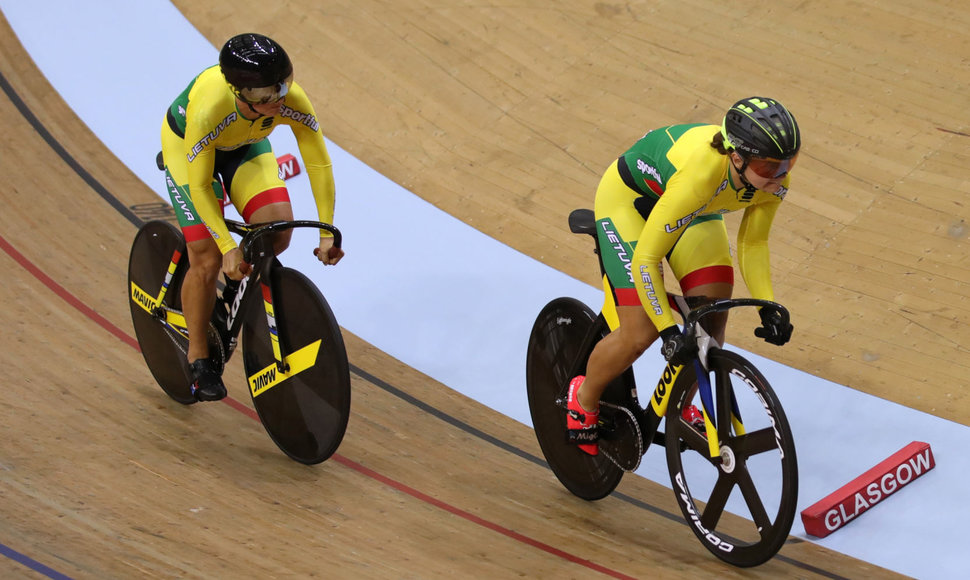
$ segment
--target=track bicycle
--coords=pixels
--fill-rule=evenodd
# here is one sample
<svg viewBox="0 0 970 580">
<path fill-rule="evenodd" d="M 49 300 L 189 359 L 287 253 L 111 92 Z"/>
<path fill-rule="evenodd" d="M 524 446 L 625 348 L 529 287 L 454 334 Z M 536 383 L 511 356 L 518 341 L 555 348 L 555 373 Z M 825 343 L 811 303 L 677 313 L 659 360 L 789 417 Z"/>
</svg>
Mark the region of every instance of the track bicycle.
<svg viewBox="0 0 970 580">
<path fill-rule="evenodd" d="M 230 231 L 243 237 L 240 243 L 244 260 L 252 266 L 252 274 L 238 282 L 227 279 L 218 295 L 207 334 L 210 355 L 224 369 L 241 336 L 244 367 L 253 404 L 264 428 L 279 448 L 292 459 L 305 464 L 315 464 L 330 458 L 341 442 L 348 422 L 351 394 L 349 364 L 339 325 L 321 291 L 301 272 L 282 265 L 274 254 L 271 234 L 295 228 L 315 228 L 330 231 L 338 248 L 342 237 L 336 226 L 316 221 L 280 221 L 250 225 L 226 219 Z M 141 227 L 132 244 L 128 270 L 130 308 L 135 334 L 147 365 L 158 384 L 173 400 L 186 405 L 197 402 L 190 388 L 192 377 L 187 358 L 188 334 L 181 306 L 181 285 L 188 267 L 188 256 L 182 232 L 167 221 L 149 221 Z"/>
<path fill-rule="evenodd" d="M 604 276 L 607 297 L 605 310 L 597 314 L 575 298 L 563 297 L 552 300 L 539 312 L 528 343 L 526 377 L 530 410 L 536 436 L 548 464 L 560 482 L 574 495 L 587 500 L 598 500 L 613 492 L 625 472 L 635 470 L 652 442 L 664 446 L 671 485 L 678 504 L 690 528 L 708 550 L 722 560 L 738 567 L 756 566 L 772 558 L 786 542 L 796 512 L 798 476 L 794 440 L 781 403 L 762 373 L 745 358 L 718 345 L 701 323 L 710 314 L 744 306 L 776 309 L 788 325 L 789 311 L 775 302 L 752 299 L 692 300 L 671 294 L 671 304 L 684 320 L 684 334 L 697 341 L 698 353 L 691 365 L 666 365 L 646 406 L 639 402 L 632 367 L 607 386 L 600 403 L 598 456 L 587 455 L 569 440 L 566 419 L 567 386 L 573 376 L 585 374 L 585 365 L 595 344 L 610 332 L 606 309 L 612 304 Z M 568 216 L 571 232 L 597 237 L 592 210 L 575 210 Z M 684 417 L 683 410 L 694 404 L 701 408 L 704 426 L 694 425 Z M 663 419 L 665 431 L 658 430 Z M 726 517 L 729 512 L 742 517 Z"/>
</svg>

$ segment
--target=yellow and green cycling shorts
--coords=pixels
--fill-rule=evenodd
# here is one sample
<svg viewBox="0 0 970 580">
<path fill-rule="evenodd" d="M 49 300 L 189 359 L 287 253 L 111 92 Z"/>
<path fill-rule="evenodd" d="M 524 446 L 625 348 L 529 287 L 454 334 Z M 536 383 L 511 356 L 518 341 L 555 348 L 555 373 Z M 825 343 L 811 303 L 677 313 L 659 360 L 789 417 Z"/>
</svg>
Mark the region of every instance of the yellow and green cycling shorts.
<svg viewBox="0 0 970 580">
<path fill-rule="evenodd" d="M 269 204 L 290 201 L 287 189 L 279 174 L 279 166 L 268 138 L 263 140 L 228 151 L 217 151 L 212 186 L 221 207 L 228 191 L 230 201 L 247 223 L 255 211 Z M 162 150 L 166 168 L 166 185 L 181 228 L 187 243 L 212 237 L 195 208 L 188 183 L 188 163 L 185 158 L 185 142 L 172 128 L 167 120 L 162 126 Z"/>
<path fill-rule="evenodd" d="M 641 304 L 635 286 L 631 264 L 633 253 L 649 214 L 658 198 L 652 193 L 641 193 L 621 177 L 619 164 L 615 163 L 602 176 L 595 197 L 594 210 L 601 260 L 616 306 L 633 306 Z M 712 283 L 734 283 L 734 273 L 727 231 L 721 214 L 697 216 L 684 231 L 665 257 L 685 294 L 694 287 Z"/>
</svg>

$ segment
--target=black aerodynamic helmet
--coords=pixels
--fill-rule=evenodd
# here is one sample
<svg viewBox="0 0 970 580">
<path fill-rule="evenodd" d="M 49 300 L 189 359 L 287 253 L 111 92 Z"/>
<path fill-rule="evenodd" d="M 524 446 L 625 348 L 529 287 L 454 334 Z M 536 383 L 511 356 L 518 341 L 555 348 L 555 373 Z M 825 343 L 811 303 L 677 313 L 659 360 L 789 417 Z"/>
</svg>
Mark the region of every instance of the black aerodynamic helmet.
<svg viewBox="0 0 970 580">
<path fill-rule="evenodd" d="M 277 42 L 261 34 L 247 33 L 234 36 L 228 40 L 220 51 L 219 60 L 221 71 L 237 96 L 250 103 L 269 102 L 285 95 L 293 73 L 293 67 L 287 54 Z"/>
<path fill-rule="evenodd" d="M 750 97 L 736 102 L 727 112 L 722 125 L 722 131 L 726 140 L 734 150 L 746 158 L 757 157 L 770 158 L 782 160 L 795 158 L 801 146 L 801 137 L 798 125 L 794 117 L 783 105 L 772 99 L 761 97 Z"/>
</svg>

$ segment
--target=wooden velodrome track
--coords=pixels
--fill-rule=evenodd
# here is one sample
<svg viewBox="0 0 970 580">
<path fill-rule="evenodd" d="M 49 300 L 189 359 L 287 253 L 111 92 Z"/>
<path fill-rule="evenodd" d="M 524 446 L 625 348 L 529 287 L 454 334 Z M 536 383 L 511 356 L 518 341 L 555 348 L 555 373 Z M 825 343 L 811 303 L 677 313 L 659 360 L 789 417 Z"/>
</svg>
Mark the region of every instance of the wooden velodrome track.
<svg viewBox="0 0 970 580">
<path fill-rule="evenodd" d="M 290 52 L 329 138 L 424 198 L 467 223 L 571 275 L 595 284 L 596 266 L 586 243 L 565 231 L 565 216 L 571 208 L 589 206 L 601 170 L 647 128 L 676 121 L 718 121 L 726 106 L 743 95 L 766 94 L 783 100 L 798 116 L 806 142 L 792 188 L 772 234 L 776 295 L 795 312 L 794 344 L 769 351 L 740 332 L 732 342 L 820 376 L 963 424 L 970 422 L 970 402 L 963 391 L 968 370 L 967 168 L 970 146 L 965 112 L 970 16 L 960 1 L 892 2 L 606 2 L 432 3 L 417 1 L 273 2 L 175 2 L 215 46 L 238 31 L 258 30 L 280 39 Z M 138 222 L 159 199 L 109 153 L 47 84 L 3 20 L 0 32 L 1 114 L 5 135 L 0 150 L 0 251 L 4 384 L 0 394 L 4 435 L 0 448 L 0 544 L 72 578 L 190 577 L 575 578 L 599 574 L 642 578 L 751 577 L 894 577 L 868 564 L 793 538 L 776 559 L 754 570 L 734 570 L 712 559 L 682 522 L 669 489 L 629 477 L 612 497 L 590 504 L 571 497 L 535 458 L 540 455 L 531 430 L 447 389 L 345 332 L 353 371 L 354 401 L 349 430 L 336 458 L 310 469 L 284 458 L 254 419 L 238 361 L 228 369 L 229 403 L 180 407 L 158 390 L 134 345 L 124 291 L 128 250 Z M 0 559 L 0 577 L 42 577 L 10 557 Z"/>
</svg>

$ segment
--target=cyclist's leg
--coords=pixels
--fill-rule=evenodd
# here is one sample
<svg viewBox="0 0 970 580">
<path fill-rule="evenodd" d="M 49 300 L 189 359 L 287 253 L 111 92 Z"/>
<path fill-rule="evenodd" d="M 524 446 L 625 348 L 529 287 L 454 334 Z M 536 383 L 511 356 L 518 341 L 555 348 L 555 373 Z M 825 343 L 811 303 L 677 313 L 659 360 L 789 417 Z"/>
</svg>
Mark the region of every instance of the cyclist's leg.
<svg viewBox="0 0 970 580">
<path fill-rule="evenodd" d="M 668 262 L 679 281 L 684 296 L 701 296 L 713 299 L 731 298 L 733 290 L 733 268 L 727 233 L 722 216 L 699 217 L 687 228 L 668 256 Z M 709 314 L 702 322 L 702 327 L 723 346 L 728 312 Z M 696 405 L 688 404 L 683 407 L 683 417 L 698 430 L 704 430 L 704 421 Z M 694 399 L 696 384 L 686 398 L 688 403 Z"/>
<path fill-rule="evenodd" d="M 283 181 L 279 176 L 279 167 L 269 141 L 265 140 L 249 146 L 236 166 L 221 169 L 221 174 L 233 204 L 247 223 L 260 223 L 279 220 L 293 220 L 293 213 L 287 189 Z M 291 229 L 274 235 L 274 251 L 279 254 L 288 247 L 291 237 Z"/>
<path fill-rule="evenodd" d="M 734 274 L 727 233 L 722 215 L 706 217 L 699 217 L 689 226 L 673 248 L 668 258 L 671 269 L 679 281 L 684 296 L 704 296 L 714 299 L 730 298 L 733 292 Z M 704 328 L 722 345 L 724 341 L 728 312 L 711 314 L 704 323 Z"/>
<path fill-rule="evenodd" d="M 577 396 L 582 407 L 586 409 L 595 409 L 599 400 L 609 383 L 631 366 L 658 337 L 656 329 L 641 305 L 634 306 L 617 306 L 619 326 L 596 345 L 588 360 L 586 378 Z"/>
<path fill-rule="evenodd" d="M 189 346 L 187 356 L 189 363 L 209 357 L 206 333 L 215 300 L 217 278 L 222 266 L 222 254 L 195 209 L 189 194 L 187 164 L 183 155 L 184 143 L 170 128 L 167 123 L 163 123 L 161 135 L 163 157 L 166 162 L 166 184 L 180 226 L 186 242 L 189 264 L 182 287 L 181 295 L 184 314 L 189 333 Z M 214 179 L 213 188 L 217 195 L 222 195 L 222 185 Z"/>
<path fill-rule="evenodd" d="M 605 173 L 597 189 L 594 208 L 601 255 L 606 273 L 604 287 L 607 301 L 605 311 L 616 309 L 616 320 L 611 322 L 612 332 L 596 345 L 588 361 L 586 379 L 576 395 L 584 409 L 595 409 L 601 396 L 611 381 L 625 371 L 659 336 L 641 304 L 635 290 L 630 264 L 634 248 L 645 222 L 644 218 L 635 207 L 636 200 L 641 196 L 624 184 L 614 164 Z"/>
<path fill-rule="evenodd" d="M 209 237 L 208 239 L 195 240 L 187 243 L 189 266 L 183 282 L 181 295 L 183 310 L 189 333 L 189 346 L 187 356 L 189 363 L 209 357 L 207 335 L 208 326 L 215 302 L 217 281 L 222 264 L 222 255 L 213 239 Z"/>
<path fill-rule="evenodd" d="M 182 139 L 175 135 L 166 123 L 162 130 L 162 143 L 163 157 L 166 161 L 166 183 L 186 242 L 189 264 L 182 286 L 181 295 L 183 311 L 189 334 L 189 342 L 187 356 L 193 376 L 191 392 L 199 401 L 213 401 L 223 399 L 227 393 L 220 376 L 223 362 L 212 360 L 208 345 L 208 327 L 215 301 L 216 283 L 222 264 L 222 254 L 196 211 L 189 195 L 188 179 Z M 221 202 L 222 186 L 218 181 L 214 181 L 213 187 Z"/>
<path fill-rule="evenodd" d="M 282 220 L 293 221 L 293 214 L 291 205 L 289 201 L 286 202 L 275 202 L 264 205 L 258 209 L 248 214 L 247 222 L 254 223 L 258 223 Z M 292 230 L 288 230 L 274 234 L 273 242 L 275 254 L 278 255 L 288 248 L 291 238 L 291 234 Z"/>
</svg>

